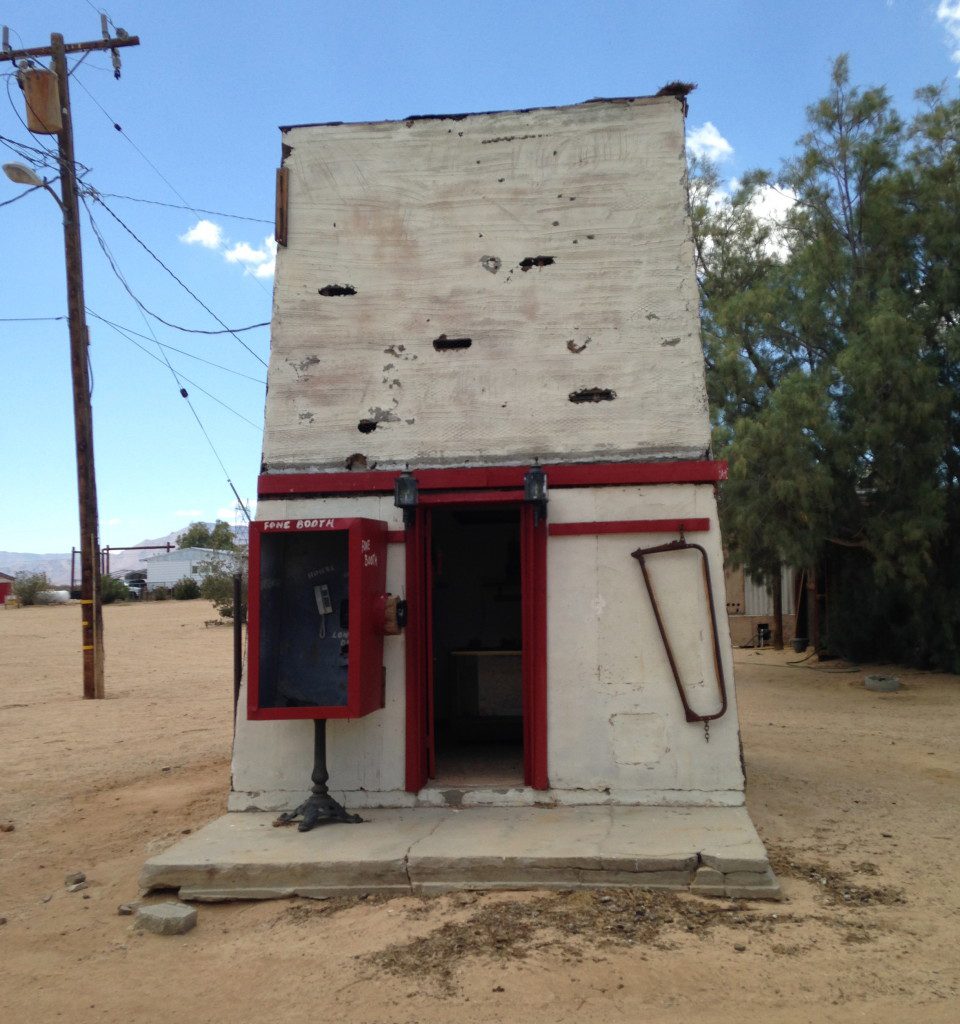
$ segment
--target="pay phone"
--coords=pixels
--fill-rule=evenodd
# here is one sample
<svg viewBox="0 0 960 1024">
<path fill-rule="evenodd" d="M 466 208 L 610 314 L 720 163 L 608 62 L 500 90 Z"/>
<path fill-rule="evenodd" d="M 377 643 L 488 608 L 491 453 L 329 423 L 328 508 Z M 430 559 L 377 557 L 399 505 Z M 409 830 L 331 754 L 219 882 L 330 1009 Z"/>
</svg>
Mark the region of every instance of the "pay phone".
<svg viewBox="0 0 960 1024">
<path fill-rule="evenodd" d="M 383 706 L 382 662 L 386 567 L 386 524 L 373 519 L 321 519 L 260 520 L 251 524 L 250 577 L 250 653 L 248 718 L 257 719 L 361 717 Z"/>
<path fill-rule="evenodd" d="M 360 822 L 359 816 L 349 813 L 329 795 L 326 756 L 326 718 L 359 718 L 384 706 L 383 635 L 397 630 L 387 622 L 386 567 L 387 524 L 377 520 L 317 518 L 256 521 L 250 527 L 248 719 L 314 719 L 314 760 L 312 796 L 294 810 L 280 815 L 274 824 L 285 825 L 300 817 L 300 832 L 330 822 Z"/>
</svg>

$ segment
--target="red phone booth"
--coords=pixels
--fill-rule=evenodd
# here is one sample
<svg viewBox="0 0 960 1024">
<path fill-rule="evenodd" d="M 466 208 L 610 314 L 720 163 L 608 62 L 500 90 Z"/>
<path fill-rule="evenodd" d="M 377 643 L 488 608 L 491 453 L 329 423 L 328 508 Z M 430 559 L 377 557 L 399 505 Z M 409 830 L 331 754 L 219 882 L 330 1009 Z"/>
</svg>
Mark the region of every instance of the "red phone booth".
<svg viewBox="0 0 960 1024">
<path fill-rule="evenodd" d="M 287 823 L 302 815 L 301 831 L 325 821 L 359 821 L 358 816 L 348 814 L 327 792 L 325 721 L 329 718 L 359 718 L 384 706 L 383 650 L 387 527 L 384 522 L 360 518 L 291 518 L 252 522 L 250 531 L 248 717 L 254 720 L 315 719 L 314 795 L 295 811 L 280 816 L 278 823 Z"/>
<path fill-rule="evenodd" d="M 386 523 L 368 519 L 293 518 L 252 522 L 250 533 L 248 718 L 252 719 L 358 718 L 383 707 L 383 607 L 386 572 Z"/>
</svg>

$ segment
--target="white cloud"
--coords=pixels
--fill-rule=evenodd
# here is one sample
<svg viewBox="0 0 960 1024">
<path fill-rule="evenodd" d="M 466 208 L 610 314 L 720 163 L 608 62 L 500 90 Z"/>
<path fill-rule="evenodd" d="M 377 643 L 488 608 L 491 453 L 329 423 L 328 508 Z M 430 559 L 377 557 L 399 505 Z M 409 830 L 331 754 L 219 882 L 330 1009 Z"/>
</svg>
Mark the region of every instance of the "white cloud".
<svg viewBox="0 0 960 1024">
<path fill-rule="evenodd" d="M 936 13 L 937 18 L 945 28 L 951 43 L 954 48 L 951 54 L 951 59 L 956 63 L 960 64 L 960 0 L 940 0 Z M 960 69 L 956 74 L 960 78 Z"/>
<path fill-rule="evenodd" d="M 734 151 L 732 146 L 720 133 L 712 122 L 708 121 L 688 134 L 687 141 L 687 147 L 696 157 L 705 157 L 713 161 L 720 161 L 730 158 Z"/>
<path fill-rule="evenodd" d="M 787 256 L 789 248 L 786 232 L 786 217 L 797 202 L 797 194 L 792 190 L 780 185 L 764 185 L 758 189 L 749 205 L 750 210 L 758 220 L 770 226 L 771 232 L 766 244 L 768 254 L 782 260 Z"/>
<path fill-rule="evenodd" d="M 259 278 L 273 277 L 277 247 L 273 236 L 267 236 L 260 247 L 254 247 L 246 242 L 238 242 L 223 254 L 228 262 L 244 265 L 245 272 Z"/>
<path fill-rule="evenodd" d="M 265 237 L 261 245 L 256 246 L 244 241 L 233 241 L 226 235 L 221 227 L 211 221 L 202 219 L 185 233 L 179 236 L 179 240 L 186 244 L 197 244 L 209 249 L 220 250 L 226 262 L 242 266 L 245 274 L 260 278 L 270 278 L 274 275 L 277 245 L 272 235 Z"/>
<path fill-rule="evenodd" d="M 217 224 L 205 219 L 201 219 L 185 233 L 179 236 L 179 240 L 186 244 L 197 244 L 210 249 L 216 249 L 221 246 L 223 239 L 223 231 Z"/>
<path fill-rule="evenodd" d="M 236 507 L 234 505 L 229 507 L 222 507 L 217 510 L 215 518 L 221 520 L 232 523 L 237 513 Z"/>
<path fill-rule="evenodd" d="M 797 202 L 797 196 L 794 191 L 783 185 L 775 184 L 761 186 L 756 190 L 747 207 L 750 213 L 759 221 L 770 227 L 770 233 L 765 245 L 767 254 L 780 260 L 785 259 L 789 251 L 789 242 L 786 225 L 787 217 Z M 732 196 L 740 186 L 739 179 L 733 178 L 725 185 L 713 191 L 704 200 L 715 213 L 730 205 Z"/>
<path fill-rule="evenodd" d="M 122 524 L 122 519 L 118 517 L 113 517 L 108 520 L 107 525 L 111 528 Z"/>
<path fill-rule="evenodd" d="M 242 242 L 236 244 L 224 253 L 225 259 L 229 262 L 240 262 L 246 264 L 258 264 L 264 261 L 269 257 L 267 251 L 255 249 L 246 242 Z"/>
</svg>

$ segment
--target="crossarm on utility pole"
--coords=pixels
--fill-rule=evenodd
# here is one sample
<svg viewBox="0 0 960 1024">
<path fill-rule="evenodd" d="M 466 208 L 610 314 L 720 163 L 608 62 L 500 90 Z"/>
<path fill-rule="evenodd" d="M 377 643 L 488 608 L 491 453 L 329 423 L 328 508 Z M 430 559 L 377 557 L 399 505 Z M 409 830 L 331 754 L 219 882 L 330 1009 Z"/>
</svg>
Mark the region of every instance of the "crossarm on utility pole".
<svg viewBox="0 0 960 1024">
<path fill-rule="evenodd" d="M 140 41 L 138 36 L 130 36 L 123 38 L 111 38 L 78 43 L 61 43 L 61 51 L 64 55 L 95 50 L 108 50 L 122 47 L 139 45 Z M 40 47 L 0 52 L 0 61 L 14 61 L 25 58 L 49 56 L 53 57 L 56 53 L 55 46 Z"/>
</svg>

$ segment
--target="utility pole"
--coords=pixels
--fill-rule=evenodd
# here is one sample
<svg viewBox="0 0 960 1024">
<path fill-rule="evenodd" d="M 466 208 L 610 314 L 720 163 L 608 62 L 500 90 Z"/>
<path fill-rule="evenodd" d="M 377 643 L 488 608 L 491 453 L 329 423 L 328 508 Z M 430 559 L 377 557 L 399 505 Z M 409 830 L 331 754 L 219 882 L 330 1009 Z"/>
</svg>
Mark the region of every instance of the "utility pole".
<svg viewBox="0 0 960 1024">
<path fill-rule="evenodd" d="M 102 19 L 103 39 L 86 42 L 65 44 L 62 34 L 52 33 L 50 47 L 0 51 L 0 61 L 14 61 L 47 56 L 52 58 L 52 69 L 57 76 L 63 127 L 58 132 L 61 193 L 60 200 L 63 218 L 66 276 L 76 444 L 80 535 L 83 696 L 86 700 L 104 698 L 104 655 L 98 513 L 93 440 L 93 428 L 89 374 L 89 338 L 86 324 L 78 193 L 66 54 L 99 50 L 113 50 L 115 73 L 119 78 L 119 60 L 115 52 L 118 47 L 139 45 L 139 39 L 118 31 L 116 38 L 110 38 Z"/>
</svg>

